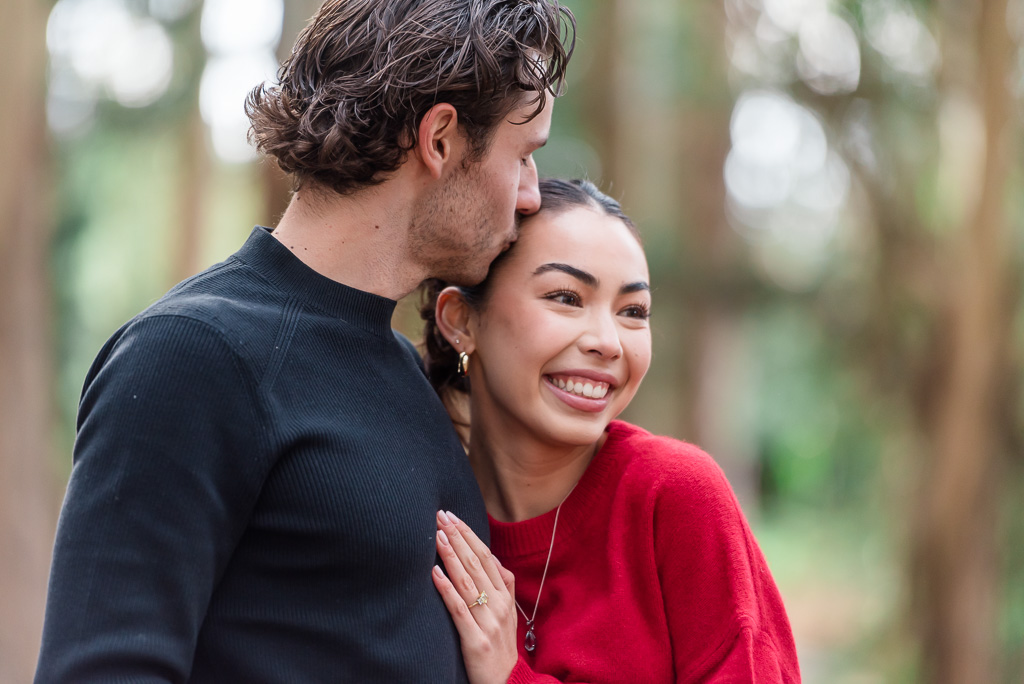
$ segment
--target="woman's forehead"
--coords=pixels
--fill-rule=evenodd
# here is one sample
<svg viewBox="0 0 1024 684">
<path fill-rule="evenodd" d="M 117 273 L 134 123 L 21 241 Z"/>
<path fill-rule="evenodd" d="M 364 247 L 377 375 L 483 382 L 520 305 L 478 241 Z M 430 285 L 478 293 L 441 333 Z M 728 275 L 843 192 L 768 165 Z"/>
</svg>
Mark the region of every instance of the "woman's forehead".
<svg viewBox="0 0 1024 684">
<path fill-rule="evenodd" d="M 647 277 L 647 262 L 642 248 L 630 230 L 620 219 L 590 208 L 577 207 L 560 211 L 542 211 L 524 222 L 519 239 L 513 248 L 516 252 L 510 256 L 524 268 L 552 261 L 587 263 L 605 270 L 633 272 L 638 276 Z"/>
</svg>

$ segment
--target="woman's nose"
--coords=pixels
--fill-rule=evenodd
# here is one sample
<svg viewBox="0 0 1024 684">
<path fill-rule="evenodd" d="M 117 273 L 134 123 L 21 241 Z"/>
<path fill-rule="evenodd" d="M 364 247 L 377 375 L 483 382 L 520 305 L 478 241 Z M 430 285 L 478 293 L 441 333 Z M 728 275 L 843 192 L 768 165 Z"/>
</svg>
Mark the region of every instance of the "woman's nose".
<svg viewBox="0 0 1024 684">
<path fill-rule="evenodd" d="M 622 354 L 622 348 L 617 326 L 610 315 L 596 314 L 590 317 L 588 329 L 580 339 L 584 352 L 596 354 L 603 358 L 611 360 L 619 358 Z"/>
</svg>

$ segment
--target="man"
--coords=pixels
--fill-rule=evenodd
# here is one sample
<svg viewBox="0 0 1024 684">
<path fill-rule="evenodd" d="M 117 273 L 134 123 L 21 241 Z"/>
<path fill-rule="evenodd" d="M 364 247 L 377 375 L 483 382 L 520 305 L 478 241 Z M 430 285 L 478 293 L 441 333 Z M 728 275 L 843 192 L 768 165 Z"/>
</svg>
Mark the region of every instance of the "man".
<svg viewBox="0 0 1024 684">
<path fill-rule="evenodd" d="M 247 102 L 255 143 L 294 177 L 297 192 L 276 230 L 256 229 L 235 256 L 180 284 L 116 333 L 100 352 L 84 383 L 73 467 L 57 536 L 37 682 L 448 682 L 466 679 L 456 633 L 431 580 L 436 510 L 454 510 L 483 535 L 487 517 L 462 449 L 408 342 L 389 329 L 395 301 L 430 276 L 467 284 L 482 280 L 492 259 L 515 239 L 515 213 L 532 213 L 540 205 L 532 154 L 548 137 L 552 97 L 564 77 L 572 15 L 553 0 L 328 0 L 299 38 L 276 86 L 256 88 Z"/>
</svg>

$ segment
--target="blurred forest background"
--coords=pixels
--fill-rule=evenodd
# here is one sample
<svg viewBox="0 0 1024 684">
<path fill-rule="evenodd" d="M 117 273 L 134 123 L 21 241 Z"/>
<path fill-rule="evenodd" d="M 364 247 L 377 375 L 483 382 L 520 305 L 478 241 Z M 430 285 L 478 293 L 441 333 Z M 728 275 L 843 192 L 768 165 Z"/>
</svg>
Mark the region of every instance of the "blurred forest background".
<svg viewBox="0 0 1024 684">
<path fill-rule="evenodd" d="M 720 461 L 744 503 L 789 608 L 806 683 L 1024 683 L 1024 323 L 1022 289 L 1024 190 L 1021 143 L 1024 66 L 1024 0 L 568 0 L 580 23 L 567 94 L 556 105 L 551 143 L 536 156 L 543 175 L 587 175 L 620 200 L 643 230 L 654 283 L 655 363 L 628 417 L 652 430 L 700 443 Z M 4 72 L 0 131 L 0 682 L 29 682 L 38 646 L 50 548 L 70 460 L 78 395 L 89 363 L 109 334 L 179 280 L 233 253 L 256 223 L 273 225 L 288 200 L 288 185 L 275 168 L 257 161 L 245 140 L 244 94 L 274 70 L 318 2 L 308 0 L 5 0 L 0 5 L 0 50 Z M 395 326 L 416 337 L 414 306 L 400 306 Z"/>
</svg>

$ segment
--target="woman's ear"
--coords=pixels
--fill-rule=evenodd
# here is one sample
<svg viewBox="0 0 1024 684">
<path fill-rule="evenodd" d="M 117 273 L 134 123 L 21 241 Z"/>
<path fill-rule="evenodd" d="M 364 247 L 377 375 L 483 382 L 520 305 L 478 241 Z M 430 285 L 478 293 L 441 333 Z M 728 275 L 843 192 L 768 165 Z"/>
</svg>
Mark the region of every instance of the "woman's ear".
<svg viewBox="0 0 1024 684">
<path fill-rule="evenodd" d="M 475 348 L 475 343 L 471 329 L 471 320 L 474 314 L 472 309 L 465 300 L 458 288 L 450 286 L 442 290 L 437 299 L 435 311 L 435 318 L 437 326 L 447 341 L 458 351 L 464 351 L 468 354 L 472 354 Z"/>
</svg>

